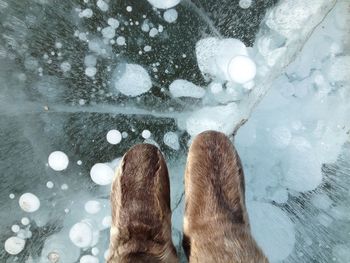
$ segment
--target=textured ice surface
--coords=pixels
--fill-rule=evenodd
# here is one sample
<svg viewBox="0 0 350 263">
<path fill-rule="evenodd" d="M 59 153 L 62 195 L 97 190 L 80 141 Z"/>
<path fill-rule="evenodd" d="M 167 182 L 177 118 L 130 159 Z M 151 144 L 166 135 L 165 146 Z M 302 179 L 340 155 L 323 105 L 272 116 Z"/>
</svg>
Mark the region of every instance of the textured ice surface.
<svg viewBox="0 0 350 263">
<path fill-rule="evenodd" d="M 121 6 L 119 2 L 103 0 L 65 1 L 37 0 L 10 1 L 0 0 L 0 120 L 1 186 L 0 262 L 103 262 L 107 255 L 109 229 L 111 222 L 109 202 L 110 186 L 121 156 L 134 144 L 144 142 L 155 144 L 162 150 L 169 164 L 172 200 L 173 240 L 183 259 L 180 247 L 183 210 L 183 175 L 186 152 L 193 136 L 207 129 L 219 130 L 229 135 L 236 134 L 234 141 L 241 156 L 246 176 L 246 199 L 254 236 L 272 262 L 349 262 L 349 187 L 350 159 L 349 132 L 349 43 L 346 37 L 349 5 L 346 1 L 313 0 L 249 1 L 150 0 L 127 1 Z"/>
</svg>

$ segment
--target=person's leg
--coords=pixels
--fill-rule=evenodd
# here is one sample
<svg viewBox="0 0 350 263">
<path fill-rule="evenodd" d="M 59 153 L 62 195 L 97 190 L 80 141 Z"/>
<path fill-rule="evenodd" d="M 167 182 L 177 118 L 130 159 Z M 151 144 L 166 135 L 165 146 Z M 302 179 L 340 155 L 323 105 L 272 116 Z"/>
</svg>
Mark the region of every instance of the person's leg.
<svg viewBox="0 0 350 263">
<path fill-rule="evenodd" d="M 191 145 L 187 161 L 185 176 L 185 209 L 183 246 L 190 263 L 198 262 L 203 263 L 210 262 L 222 263 L 226 262 L 257 263 L 268 262 L 268 261 L 252 237 L 245 205 L 244 194 L 244 178 L 241 163 L 238 155 L 235 149 L 229 140 L 224 134 L 217 132 L 209 131 L 201 134 L 196 137 Z"/>
<path fill-rule="evenodd" d="M 108 263 L 117 263 L 160 262 L 173 263 L 178 262 L 176 251 L 173 245 L 171 237 L 171 224 L 170 191 L 169 180 L 167 166 L 161 153 L 155 146 L 148 144 L 141 144 L 133 147 L 124 155 L 113 183 L 111 196 L 112 218 Z"/>
</svg>

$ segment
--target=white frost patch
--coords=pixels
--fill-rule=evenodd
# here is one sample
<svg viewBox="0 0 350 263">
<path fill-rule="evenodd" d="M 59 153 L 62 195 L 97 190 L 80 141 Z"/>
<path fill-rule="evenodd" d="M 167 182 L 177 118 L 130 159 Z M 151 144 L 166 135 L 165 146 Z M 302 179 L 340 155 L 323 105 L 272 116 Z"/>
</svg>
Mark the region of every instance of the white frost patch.
<svg viewBox="0 0 350 263">
<path fill-rule="evenodd" d="M 97 163 L 91 168 L 90 173 L 91 178 L 96 184 L 101 185 L 106 185 L 111 184 L 112 181 L 114 176 L 114 172 L 112 168 L 108 165 L 103 163 Z"/>
<path fill-rule="evenodd" d="M 50 154 L 48 158 L 48 163 L 51 168 L 56 171 L 61 171 L 65 170 L 68 166 L 69 162 L 68 156 L 64 153 L 60 151 L 55 151 Z"/>
<path fill-rule="evenodd" d="M 142 66 L 135 64 L 120 64 L 115 71 L 115 78 L 113 82 L 115 88 L 120 91 L 124 95 L 133 97 L 138 96 L 149 91 L 152 87 L 152 82 L 150 77 L 148 73 Z"/>
<path fill-rule="evenodd" d="M 202 98 L 205 94 L 205 90 L 198 86 L 186 80 L 178 79 L 171 83 L 169 87 L 170 92 L 172 96 L 176 98 L 179 97 L 183 97 Z"/>
<path fill-rule="evenodd" d="M 336 245 L 333 249 L 333 256 L 334 256 L 336 260 L 335 262 L 343 263 L 344 262 L 350 262 L 350 253 L 349 249 L 350 245 L 349 243 L 347 244 L 340 244 Z"/>
<path fill-rule="evenodd" d="M 19 205 L 23 211 L 30 213 L 37 211 L 40 207 L 40 201 L 38 197 L 31 193 L 24 193 L 19 199 Z"/>
<path fill-rule="evenodd" d="M 180 0 L 146 0 L 154 7 L 160 9 L 168 9 L 173 7 L 177 5 L 182 1 Z"/>
<path fill-rule="evenodd" d="M 234 128 L 235 119 L 239 117 L 237 105 L 234 103 L 230 103 L 230 104 L 223 106 L 205 107 L 196 111 L 187 118 L 186 123 L 186 130 L 191 136 L 195 136 L 204 131 L 209 130 L 214 130 L 222 132 L 229 136 L 233 132 Z M 227 121 L 231 119 L 233 121 Z"/>
<path fill-rule="evenodd" d="M 289 255 L 293 250 L 295 242 L 295 233 L 294 226 L 289 217 L 280 209 L 270 204 L 252 201 L 247 203 L 247 207 L 251 225 L 252 233 L 257 242 L 271 262 L 281 261 L 289 256 Z"/>
<path fill-rule="evenodd" d="M 284 160 L 285 164 L 283 167 L 284 171 L 285 171 L 283 185 L 290 189 L 301 192 L 309 191 L 314 189 L 322 183 L 321 163 L 315 155 L 311 145 L 305 138 L 301 137 L 295 137 L 291 142 L 288 150 L 289 156 Z"/>
<path fill-rule="evenodd" d="M 170 10 L 166 10 L 163 15 L 165 21 L 169 23 L 173 23 L 176 22 L 176 21 L 178 17 L 178 12 L 174 9 L 168 9 Z"/>
<path fill-rule="evenodd" d="M 164 135 L 163 140 L 166 145 L 174 150 L 179 150 L 180 148 L 179 140 L 178 135 L 174 132 L 168 132 Z"/>
<path fill-rule="evenodd" d="M 122 138 L 122 133 L 121 135 L 120 131 L 116 130 L 111 130 L 107 133 L 106 137 L 108 142 L 111 144 L 115 145 L 121 142 Z"/>
<path fill-rule="evenodd" d="M 5 242 L 4 247 L 6 252 L 12 255 L 16 255 L 18 254 L 24 249 L 25 245 L 25 240 L 18 237 L 9 237 Z"/>
<path fill-rule="evenodd" d="M 210 83 L 209 87 L 210 91 L 214 94 L 217 94 L 223 91 L 223 88 L 221 83 L 219 82 L 214 82 Z"/>
<path fill-rule="evenodd" d="M 331 60 L 329 65 L 327 74 L 329 81 L 335 82 L 339 82 L 350 81 L 350 73 L 349 75 L 350 69 L 350 56 L 338 56 Z"/>
</svg>

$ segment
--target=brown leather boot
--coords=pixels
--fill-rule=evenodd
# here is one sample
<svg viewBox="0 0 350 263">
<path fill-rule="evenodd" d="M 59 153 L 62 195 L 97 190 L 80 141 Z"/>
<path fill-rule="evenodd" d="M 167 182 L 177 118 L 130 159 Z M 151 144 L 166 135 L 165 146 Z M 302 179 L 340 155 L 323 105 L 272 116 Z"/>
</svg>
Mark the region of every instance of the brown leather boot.
<svg viewBox="0 0 350 263">
<path fill-rule="evenodd" d="M 125 154 L 122 160 L 112 186 L 111 200 L 112 214 L 112 224 L 110 234 L 110 242 L 108 263 L 166 262 L 172 263 L 178 262 L 176 251 L 172 243 L 171 226 L 170 190 L 167 166 L 161 153 L 155 146 L 148 144 L 141 144 L 133 147 Z"/>
<path fill-rule="evenodd" d="M 183 246 L 190 263 L 198 262 L 203 263 L 209 262 L 228 263 L 264 263 L 268 261 L 252 237 L 245 205 L 244 190 L 244 177 L 242 167 L 239 156 L 230 141 L 224 134 L 212 131 L 208 131 L 200 134 L 196 137 L 191 145 L 187 161 L 185 176 L 185 209 Z"/>
</svg>

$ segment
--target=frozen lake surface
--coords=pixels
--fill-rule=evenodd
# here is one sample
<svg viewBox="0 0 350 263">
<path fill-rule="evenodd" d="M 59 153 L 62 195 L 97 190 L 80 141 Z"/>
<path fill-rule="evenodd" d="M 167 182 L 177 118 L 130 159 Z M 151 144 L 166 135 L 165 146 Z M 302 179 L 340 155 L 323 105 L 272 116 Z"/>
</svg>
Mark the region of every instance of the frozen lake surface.
<svg viewBox="0 0 350 263">
<path fill-rule="evenodd" d="M 133 144 L 145 142 L 157 145 L 166 157 L 170 172 L 173 218 L 173 239 L 180 255 L 183 207 L 183 174 L 187 151 L 193 137 L 205 130 L 212 129 L 222 131 L 231 137 L 239 152 L 245 169 L 247 207 L 254 236 L 271 262 L 350 263 L 350 41 L 349 37 L 350 3 L 346 0 L 236 0 L 140 0 L 136 1 L 88 0 L 61 1 L 57 0 L 0 0 L 0 172 L 0 261 L 34 263 L 94 263 L 103 262 L 107 252 L 111 218 L 109 203 L 110 184 L 121 157 Z"/>
</svg>

